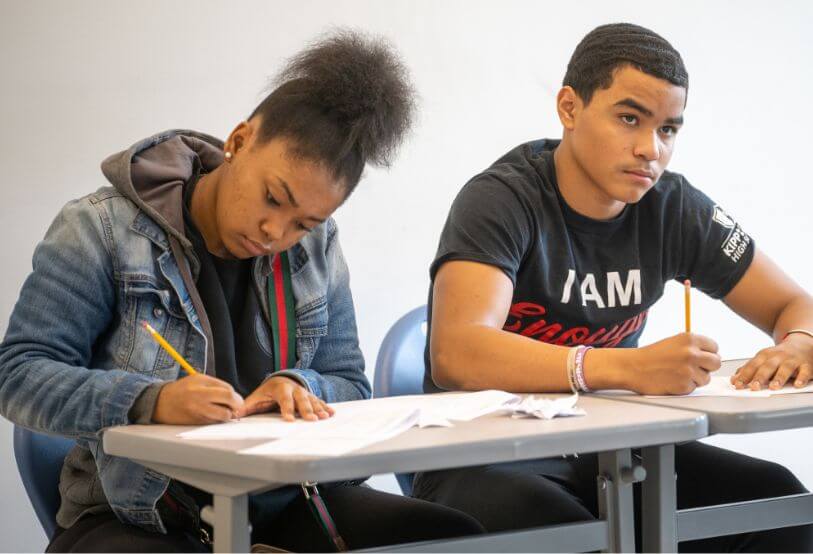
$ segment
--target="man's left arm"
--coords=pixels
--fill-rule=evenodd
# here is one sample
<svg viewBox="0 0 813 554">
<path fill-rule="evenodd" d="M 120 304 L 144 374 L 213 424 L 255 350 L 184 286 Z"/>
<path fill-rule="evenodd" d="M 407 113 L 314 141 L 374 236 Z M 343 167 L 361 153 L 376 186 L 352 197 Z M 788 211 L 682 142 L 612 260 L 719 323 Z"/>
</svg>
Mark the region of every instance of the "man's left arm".
<svg viewBox="0 0 813 554">
<path fill-rule="evenodd" d="M 724 302 L 736 313 L 773 337 L 775 345 L 761 350 L 732 376 L 732 383 L 738 388 L 750 387 L 753 391 L 768 388 L 777 389 L 791 381 L 795 387 L 805 386 L 813 376 L 813 336 L 799 332 L 788 334 L 789 331 L 801 329 L 813 333 L 813 298 L 780 269 L 767 255 L 757 250 L 750 266 L 737 284 L 724 298 Z"/>
</svg>

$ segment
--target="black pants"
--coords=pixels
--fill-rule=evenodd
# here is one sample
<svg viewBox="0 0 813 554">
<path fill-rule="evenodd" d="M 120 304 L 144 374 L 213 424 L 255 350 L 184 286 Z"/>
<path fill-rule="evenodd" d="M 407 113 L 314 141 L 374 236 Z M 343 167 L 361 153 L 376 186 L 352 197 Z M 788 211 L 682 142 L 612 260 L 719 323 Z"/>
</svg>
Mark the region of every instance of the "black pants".
<svg viewBox="0 0 813 554">
<path fill-rule="evenodd" d="M 596 478 L 598 469 L 596 454 L 573 457 L 481 466 L 420 473 L 416 476 L 413 496 L 457 509 L 473 516 L 490 532 L 495 532 L 596 519 L 598 512 Z M 676 446 L 677 504 L 680 509 L 808 492 L 791 472 L 782 466 L 697 442 Z M 813 552 L 813 526 L 808 525 L 679 543 L 679 551 L 687 552 Z M 637 543 L 640 549 L 640 487 L 636 484 L 634 492 Z"/>
<path fill-rule="evenodd" d="M 457 510 L 415 499 L 386 493 L 362 486 L 347 485 L 324 488 L 321 493 L 339 531 L 350 549 L 357 549 L 416 541 L 447 538 L 481 533 L 485 530 L 475 519 Z M 46 552 L 211 552 L 210 548 L 192 534 L 174 530 L 165 535 L 150 532 L 121 522 L 111 513 L 82 518 L 70 528 L 58 531 L 48 547 Z M 252 532 L 252 543 L 263 543 L 298 552 L 330 552 L 334 550 L 308 508 L 303 496 L 299 495 L 283 512 L 267 525 L 255 525 Z"/>
</svg>

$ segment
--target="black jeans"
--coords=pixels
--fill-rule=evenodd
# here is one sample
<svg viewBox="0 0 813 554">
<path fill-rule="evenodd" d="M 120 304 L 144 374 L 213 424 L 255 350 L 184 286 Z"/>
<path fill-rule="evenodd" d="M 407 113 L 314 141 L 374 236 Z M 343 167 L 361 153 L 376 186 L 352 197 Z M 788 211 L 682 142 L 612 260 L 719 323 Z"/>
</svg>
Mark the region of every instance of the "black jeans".
<svg viewBox="0 0 813 554">
<path fill-rule="evenodd" d="M 490 532 L 495 532 L 596 519 L 598 513 L 596 480 L 597 474 L 597 456 L 593 454 L 576 457 L 558 458 L 418 473 L 413 490 L 413 496 L 462 511 L 473 516 Z M 742 501 L 807 492 L 795 476 L 782 466 L 697 442 L 676 446 L 677 502 L 679 509 Z M 687 552 L 813 552 L 813 526 L 806 525 L 774 530 L 683 542 L 679 544 L 679 551 Z M 634 490 L 637 543 L 640 549 L 640 488 L 637 483 Z"/>
<path fill-rule="evenodd" d="M 343 485 L 323 488 L 321 493 L 339 532 L 351 550 L 409 542 L 447 538 L 481 533 L 485 530 L 475 519 L 457 510 L 415 499 L 387 493 L 361 486 Z M 201 542 L 194 534 L 176 530 L 163 535 L 122 523 L 112 513 L 83 517 L 70 528 L 58 531 L 48 547 L 46 552 L 211 552 L 210 547 Z M 308 507 L 303 495 L 299 495 L 284 511 L 266 525 L 253 525 L 252 543 L 263 543 L 298 552 L 332 552 L 333 548 Z"/>
</svg>

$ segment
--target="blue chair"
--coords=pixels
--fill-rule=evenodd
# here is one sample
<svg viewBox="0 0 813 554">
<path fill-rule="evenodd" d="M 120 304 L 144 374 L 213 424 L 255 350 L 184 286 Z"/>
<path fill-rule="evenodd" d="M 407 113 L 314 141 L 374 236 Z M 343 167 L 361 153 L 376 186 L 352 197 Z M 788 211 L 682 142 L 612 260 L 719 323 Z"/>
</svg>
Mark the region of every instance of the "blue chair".
<svg viewBox="0 0 813 554">
<path fill-rule="evenodd" d="M 36 514 L 49 540 L 51 539 L 57 527 L 55 517 L 60 504 L 60 496 L 58 488 L 60 474 L 65 456 L 75 444 L 75 440 L 37 433 L 15 425 L 13 435 L 14 454 L 24 487 Z"/>
<path fill-rule="evenodd" d="M 425 368 L 424 359 L 424 351 L 426 343 L 426 328 L 427 310 L 425 305 L 412 310 L 398 320 L 385 336 L 378 354 L 376 363 L 373 390 L 374 397 L 380 397 L 422 394 Z M 403 494 L 408 496 L 411 494 L 414 474 L 396 474 L 396 478 Z"/>
</svg>

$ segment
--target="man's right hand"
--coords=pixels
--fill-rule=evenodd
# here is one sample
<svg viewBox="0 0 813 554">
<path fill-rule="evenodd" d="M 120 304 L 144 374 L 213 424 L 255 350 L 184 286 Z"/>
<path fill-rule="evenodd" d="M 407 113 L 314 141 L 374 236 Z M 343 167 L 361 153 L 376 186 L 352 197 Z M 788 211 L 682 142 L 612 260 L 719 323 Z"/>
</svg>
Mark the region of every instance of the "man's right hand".
<svg viewBox="0 0 813 554">
<path fill-rule="evenodd" d="M 204 424 L 224 422 L 234 418 L 243 406 L 244 400 L 228 383 L 210 376 L 199 374 L 185 377 L 166 384 L 160 390 L 152 416 L 153 423 L 184 425 Z"/>
<path fill-rule="evenodd" d="M 708 384 L 710 380 L 710 373 L 717 370 L 722 366 L 716 342 L 705 336 L 687 333 L 683 333 L 629 352 L 634 360 L 627 377 L 627 388 L 641 394 L 662 395 L 681 395 L 691 393 L 695 388 Z"/>
</svg>

